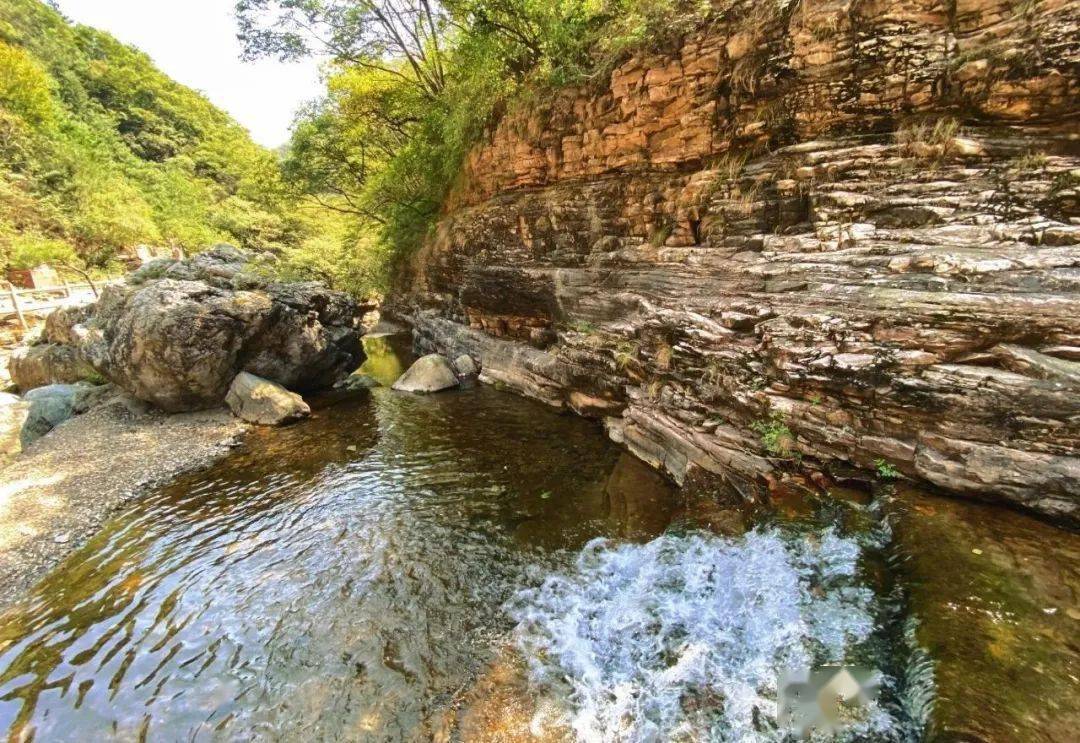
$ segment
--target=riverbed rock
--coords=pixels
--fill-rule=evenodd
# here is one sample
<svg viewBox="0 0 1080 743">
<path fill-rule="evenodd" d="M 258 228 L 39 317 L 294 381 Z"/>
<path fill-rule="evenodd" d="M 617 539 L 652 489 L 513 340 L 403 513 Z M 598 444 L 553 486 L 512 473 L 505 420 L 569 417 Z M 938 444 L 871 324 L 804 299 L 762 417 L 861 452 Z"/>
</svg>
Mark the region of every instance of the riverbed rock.
<svg viewBox="0 0 1080 743">
<path fill-rule="evenodd" d="M 56 384 L 68 384 L 92 377 L 98 373 L 82 358 L 75 347 L 53 343 L 42 343 L 37 345 L 18 348 L 12 354 L 9 361 L 9 370 L 13 383 L 23 392 L 47 385 Z"/>
<path fill-rule="evenodd" d="M 596 85 L 562 87 L 537 107 L 519 106 L 472 150 L 430 236 L 399 275 L 384 314 L 412 324 L 421 351 L 474 357 L 482 378 L 557 406 L 604 418 L 608 432 L 632 451 L 683 482 L 695 469 L 715 474 L 749 498 L 761 498 L 783 471 L 851 465 L 874 472 L 880 459 L 907 477 L 970 498 L 1001 501 L 1080 525 L 1080 355 L 1080 161 L 1073 141 L 1080 102 L 1075 46 L 1080 10 L 1076 3 L 1038 3 L 1022 24 L 1004 23 L 1000 5 L 972 3 L 958 15 L 919 3 L 810 3 L 791 13 L 774 4 L 753 13 L 725 12 L 665 48 L 632 55 Z M 990 48 L 1019 49 L 1022 70 Z"/>
<path fill-rule="evenodd" d="M 460 354 L 454 361 L 453 365 L 455 370 L 459 377 L 466 379 L 470 379 L 476 377 L 479 373 L 479 369 L 471 356 L 467 354 Z"/>
<path fill-rule="evenodd" d="M 432 393 L 452 388 L 458 386 L 459 382 L 449 362 L 442 356 L 438 354 L 429 354 L 418 359 L 393 385 L 392 390 L 419 393 Z"/>
<path fill-rule="evenodd" d="M 310 408 L 300 395 L 291 392 L 280 385 L 247 372 L 239 372 L 232 382 L 226 396 L 226 403 L 236 416 L 246 421 L 262 425 L 279 425 L 301 419 L 310 414 Z"/>
<path fill-rule="evenodd" d="M 25 394 L 23 399 L 29 406 L 20 436 L 22 447 L 26 447 L 71 417 L 85 412 L 103 401 L 112 391 L 112 385 L 96 385 L 85 383 L 75 384 L 52 384 L 36 388 Z"/>
<path fill-rule="evenodd" d="M 54 337 L 69 336 L 72 349 L 108 379 L 136 397 L 171 413 L 219 406 L 234 378 L 243 370 L 295 390 L 325 389 L 364 360 L 357 325 L 364 309 L 347 295 L 329 290 L 317 283 L 281 283 L 270 281 L 250 266 L 250 256 L 230 246 L 217 246 L 186 261 L 155 261 L 133 273 L 125 283 L 105 288 L 90 317 L 74 322 L 56 321 Z"/>
<path fill-rule="evenodd" d="M 368 390 L 382 386 L 380 382 L 370 375 L 362 372 L 356 371 L 351 374 L 342 382 L 341 386 L 345 389 L 352 391 Z"/>
</svg>

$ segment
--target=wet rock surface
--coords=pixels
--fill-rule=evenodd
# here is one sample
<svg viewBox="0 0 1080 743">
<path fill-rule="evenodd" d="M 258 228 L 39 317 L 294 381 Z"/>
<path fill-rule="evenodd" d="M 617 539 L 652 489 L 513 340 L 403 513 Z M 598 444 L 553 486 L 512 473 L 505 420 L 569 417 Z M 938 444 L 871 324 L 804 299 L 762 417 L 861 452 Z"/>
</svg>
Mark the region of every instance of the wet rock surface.
<svg viewBox="0 0 1080 743">
<path fill-rule="evenodd" d="M 775 11 L 733 3 L 709 28 L 687 37 L 672 51 L 637 55 L 613 71 L 606 87 L 562 90 L 544 109 L 514 112 L 469 156 L 462 184 L 449 199 L 443 221 L 402 279 L 391 310 L 412 323 L 422 350 L 478 359 L 486 380 L 605 421 L 613 437 L 681 481 L 695 466 L 718 475 L 752 498 L 785 470 L 882 466 L 954 494 L 1022 506 L 1064 522 L 1080 524 L 1080 283 L 1080 154 L 1076 149 L 1078 18 L 1076 3 L 1048 2 L 1020 10 L 1002 4 L 865 6 L 824 1 Z"/>
<path fill-rule="evenodd" d="M 252 268 L 251 257 L 229 246 L 217 246 L 186 261 L 155 261 L 134 272 L 124 284 L 107 287 L 90 315 L 56 318 L 46 330 L 50 338 L 72 344 L 66 346 L 114 383 L 138 398 L 171 412 L 208 408 L 221 404 L 236 373 L 245 370 L 295 390 L 327 388 L 364 359 L 356 327 L 363 310 L 349 297 L 314 283 L 282 284 L 269 281 Z"/>
</svg>

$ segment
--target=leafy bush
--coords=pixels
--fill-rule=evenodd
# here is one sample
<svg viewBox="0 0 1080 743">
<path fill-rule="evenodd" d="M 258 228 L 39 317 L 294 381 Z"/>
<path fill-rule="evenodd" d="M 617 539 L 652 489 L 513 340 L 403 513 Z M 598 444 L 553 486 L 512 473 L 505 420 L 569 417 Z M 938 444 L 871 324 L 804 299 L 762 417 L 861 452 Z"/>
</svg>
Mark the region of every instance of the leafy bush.
<svg viewBox="0 0 1080 743">
<path fill-rule="evenodd" d="M 900 477 L 900 472 L 895 466 L 883 459 L 875 459 L 875 466 L 878 476 L 886 480 L 893 480 Z"/>
</svg>

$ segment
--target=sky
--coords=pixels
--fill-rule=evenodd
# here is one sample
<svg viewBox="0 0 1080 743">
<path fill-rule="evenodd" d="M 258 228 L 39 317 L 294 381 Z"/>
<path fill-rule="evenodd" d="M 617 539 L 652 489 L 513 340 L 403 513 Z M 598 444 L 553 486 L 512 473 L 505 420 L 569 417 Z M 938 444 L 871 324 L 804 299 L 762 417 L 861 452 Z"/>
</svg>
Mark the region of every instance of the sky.
<svg viewBox="0 0 1080 743">
<path fill-rule="evenodd" d="M 161 70 L 177 81 L 202 92 L 216 105 L 226 111 L 249 130 L 256 141 L 268 147 L 276 147 L 286 142 L 294 113 L 303 103 L 317 97 L 322 90 L 316 62 L 282 63 L 275 60 L 244 62 L 240 59 L 241 47 L 235 36 L 232 0 L 58 0 L 59 9 L 71 20 L 107 31 L 122 41 L 137 47 L 149 55 Z"/>
</svg>

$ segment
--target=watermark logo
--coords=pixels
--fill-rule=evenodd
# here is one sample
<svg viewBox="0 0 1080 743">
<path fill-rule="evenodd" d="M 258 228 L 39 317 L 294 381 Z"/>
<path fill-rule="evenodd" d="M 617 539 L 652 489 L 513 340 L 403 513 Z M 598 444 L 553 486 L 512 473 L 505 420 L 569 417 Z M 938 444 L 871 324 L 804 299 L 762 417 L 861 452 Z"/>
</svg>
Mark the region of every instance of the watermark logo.
<svg viewBox="0 0 1080 743">
<path fill-rule="evenodd" d="M 812 734 L 833 734 L 861 719 L 868 708 L 877 698 L 880 682 L 880 673 L 869 669 L 843 666 L 824 666 L 816 668 L 785 671 L 779 681 L 779 724 L 804 739 Z"/>
</svg>

